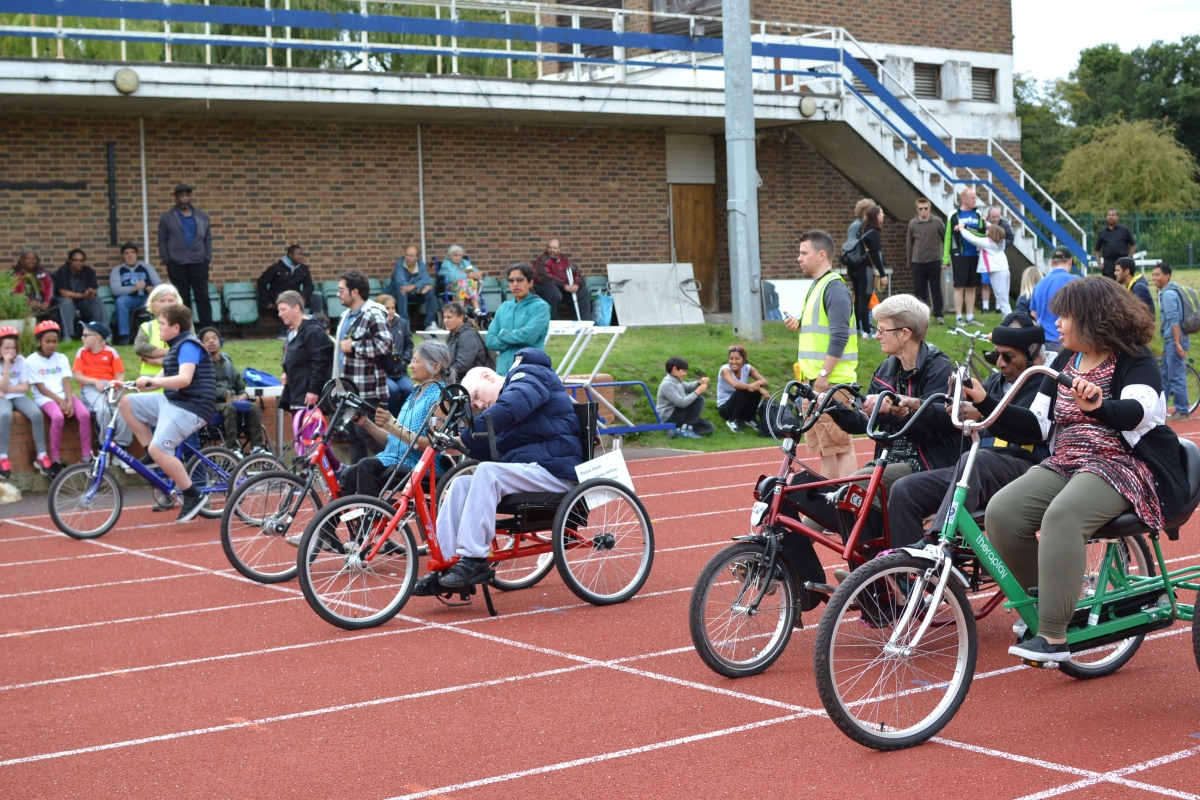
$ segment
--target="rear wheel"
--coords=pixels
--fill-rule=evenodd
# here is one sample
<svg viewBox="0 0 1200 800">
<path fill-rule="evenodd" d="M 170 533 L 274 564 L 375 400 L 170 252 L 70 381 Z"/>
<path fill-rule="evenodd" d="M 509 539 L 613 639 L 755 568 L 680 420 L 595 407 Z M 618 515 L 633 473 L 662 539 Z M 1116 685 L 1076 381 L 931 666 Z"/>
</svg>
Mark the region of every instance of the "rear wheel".
<svg viewBox="0 0 1200 800">
<path fill-rule="evenodd" d="M 58 529 L 70 536 L 79 539 L 89 539 L 98 537 L 108 532 L 115 524 L 121 513 L 123 498 L 120 486 L 114 475 L 106 469 L 97 477 L 92 474 L 93 464 L 77 464 L 63 470 L 52 482 L 48 496 L 49 514 Z"/>
<path fill-rule="evenodd" d="M 239 457 L 232 451 L 223 447 L 210 447 L 200 450 L 201 454 L 211 462 L 212 466 L 194 455 L 187 463 L 187 471 L 193 485 L 208 497 L 208 501 L 199 512 L 201 516 L 211 519 L 219 518 L 224 510 L 231 479 L 239 464 Z"/>
<path fill-rule="evenodd" d="M 253 453 L 253 454 L 242 457 L 230 477 L 230 483 L 231 491 L 249 479 L 259 474 L 269 471 L 287 471 L 287 467 L 282 460 L 270 453 Z"/>
<path fill-rule="evenodd" d="M 316 491 L 305 492 L 304 480 L 288 472 L 272 471 L 259 474 L 246 480 L 234 490 L 226 505 L 221 520 L 221 543 L 228 560 L 243 575 L 260 583 L 279 583 L 295 577 L 297 566 L 297 546 L 286 542 L 286 537 L 303 531 L 323 505 Z"/>
<path fill-rule="evenodd" d="M 835 590 L 819 623 L 814 651 L 814 671 L 819 695 L 831 719 L 847 736 L 862 745 L 883 751 L 912 747 L 931 738 L 949 722 L 965 698 L 975 669 L 977 642 L 973 612 L 962 586 L 951 575 L 937 607 L 930 608 L 938 576 L 925 577 L 933 562 L 900 552 L 874 559 L 856 570 Z M 934 618 L 917 645 L 912 645 L 921 624 L 931 613 Z"/>
<path fill-rule="evenodd" d="M 796 608 L 796 593 L 782 561 L 778 558 L 771 575 L 767 574 L 768 559 L 765 546 L 751 542 L 740 542 L 726 548 L 714 556 L 703 569 L 692 592 L 689 610 L 689 625 L 692 640 L 699 656 L 710 669 L 726 677 L 738 678 L 763 673 L 782 653 L 790 639 Z"/>
<path fill-rule="evenodd" d="M 379 498 L 355 495 L 334 501 L 319 512 L 308 525 L 300 541 L 297 563 L 299 582 L 304 596 L 316 613 L 330 623 L 347 630 L 370 628 L 386 623 L 402 608 L 411 593 L 419 569 L 414 520 L 402 521 L 375 555 L 367 562 L 366 557 L 395 515 L 397 509 Z"/>
<path fill-rule="evenodd" d="M 1111 643 L 1094 649 L 1072 653 L 1070 660 L 1059 663 L 1059 671 L 1078 679 L 1098 678 L 1112 674 L 1132 658 L 1144 640 L 1146 634 L 1140 634 L 1115 643 Z M 1156 572 L 1149 548 L 1143 536 L 1139 535 L 1123 537 L 1117 544 L 1121 565 L 1127 575 L 1154 576 Z M 1108 540 L 1092 540 L 1086 545 L 1087 563 L 1081 597 L 1094 597 L 1108 550 Z M 1119 589 L 1110 582 L 1108 589 L 1114 591 Z"/>
<path fill-rule="evenodd" d="M 1195 413 L 1200 404 L 1200 374 L 1189 359 L 1185 373 L 1189 398 L 1191 402 L 1188 413 Z"/>
<path fill-rule="evenodd" d="M 595 605 L 608 605 L 626 601 L 638 592 L 649 576 L 654 554 L 653 530 L 648 514 L 635 494 L 621 483 L 605 479 L 582 482 L 569 492 L 557 512 L 552 529 L 554 561 L 564 582 L 580 598 Z"/>
</svg>

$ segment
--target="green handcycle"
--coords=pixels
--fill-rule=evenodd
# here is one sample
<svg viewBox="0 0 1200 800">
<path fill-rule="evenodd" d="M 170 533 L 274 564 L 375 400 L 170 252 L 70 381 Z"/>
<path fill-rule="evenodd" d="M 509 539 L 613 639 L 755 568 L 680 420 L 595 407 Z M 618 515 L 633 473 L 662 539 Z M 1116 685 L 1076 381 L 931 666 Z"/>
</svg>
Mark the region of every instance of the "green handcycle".
<svg viewBox="0 0 1200 800">
<path fill-rule="evenodd" d="M 967 592 L 969 582 L 959 568 L 964 553 L 976 556 L 1007 598 L 1004 605 L 1021 616 L 1014 629 L 1021 641 L 1038 634 L 1037 596 L 1029 596 L 982 533 L 976 517 L 966 510 L 967 489 L 980 445 L 980 430 L 994 423 L 1025 380 L 1048 375 L 1069 386 L 1069 379 L 1047 366 L 1030 367 L 988 419 L 978 422 L 963 421 L 959 413 L 966 368 L 960 366 L 955 377 L 952 422 L 971 438 L 970 452 L 937 543 L 887 552 L 859 567 L 835 590 L 819 623 L 814 650 L 814 669 L 819 695 L 832 721 L 852 740 L 882 752 L 914 746 L 931 738 L 951 720 L 966 697 L 974 674 L 977 650 L 975 619 Z M 1181 602 L 1182 591 L 1200 592 L 1200 564 L 1168 572 L 1156 531 L 1151 531 L 1129 511 L 1099 529 L 1090 540 L 1105 543 L 1103 558 L 1091 562 L 1067 637 L 1072 659 L 1059 663 L 1026 662 L 1029 666 L 1057 668 L 1075 678 L 1094 678 L 1113 673 L 1131 658 L 1148 633 L 1169 627 L 1177 620 L 1194 621 L 1196 606 Z M 1190 441 L 1180 440 L 1191 491 L 1183 511 L 1164 526 L 1169 539 L 1177 539 L 1179 530 L 1200 502 L 1200 449 Z M 1192 625 L 1193 649 L 1200 668 L 1200 626 Z M 1153 542 L 1153 561 L 1148 558 L 1142 534 L 1148 534 Z"/>
</svg>

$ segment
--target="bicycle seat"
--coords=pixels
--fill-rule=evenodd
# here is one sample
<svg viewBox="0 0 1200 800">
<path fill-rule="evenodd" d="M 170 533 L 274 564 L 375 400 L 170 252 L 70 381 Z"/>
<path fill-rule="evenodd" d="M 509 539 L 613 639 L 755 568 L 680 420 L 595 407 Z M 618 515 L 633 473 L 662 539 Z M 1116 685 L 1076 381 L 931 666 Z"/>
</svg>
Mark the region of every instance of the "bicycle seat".
<svg viewBox="0 0 1200 800">
<path fill-rule="evenodd" d="M 1188 521 L 1200 502 L 1200 450 L 1194 442 L 1180 438 L 1180 444 L 1187 473 L 1190 490 L 1189 497 L 1179 515 L 1166 523 L 1165 529 L 1169 531 L 1177 530 Z M 1149 532 L 1147 526 L 1130 510 L 1122 514 L 1096 531 L 1091 538 L 1113 538 Z"/>
</svg>

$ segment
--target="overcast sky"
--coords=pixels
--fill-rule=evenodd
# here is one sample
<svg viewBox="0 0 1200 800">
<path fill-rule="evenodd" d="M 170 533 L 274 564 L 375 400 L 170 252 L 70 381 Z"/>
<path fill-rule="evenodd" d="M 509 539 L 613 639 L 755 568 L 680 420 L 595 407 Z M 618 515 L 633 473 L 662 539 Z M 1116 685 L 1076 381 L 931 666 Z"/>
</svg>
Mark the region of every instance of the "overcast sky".
<svg viewBox="0 0 1200 800">
<path fill-rule="evenodd" d="M 1014 70 L 1030 74 L 1039 81 L 1066 77 L 1077 64 L 1080 50 L 1099 44 L 1114 42 L 1127 52 L 1139 46 L 1146 46 L 1157 40 L 1178 42 L 1181 36 L 1200 33 L 1200 0 L 1138 0 L 1134 2 L 1111 0 L 1012 0 L 1014 44 Z"/>
</svg>

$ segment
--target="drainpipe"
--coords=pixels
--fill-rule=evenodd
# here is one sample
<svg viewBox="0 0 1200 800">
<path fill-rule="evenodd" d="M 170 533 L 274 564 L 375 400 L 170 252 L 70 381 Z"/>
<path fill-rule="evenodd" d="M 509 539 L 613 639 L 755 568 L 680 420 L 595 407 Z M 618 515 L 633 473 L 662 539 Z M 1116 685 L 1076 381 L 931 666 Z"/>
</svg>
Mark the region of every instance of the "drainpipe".
<svg viewBox="0 0 1200 800">
<path fill-rule="evenodd" d="M 143 236 L 142 244 L 143 256 L 149 264 L 149 232 L 147 187 L 146 156 L 144 118 L 139 118 L 140 150 L 141 188 Z"/>
<path fill-rule="evenodd" d="M 417 124 L 417 131 L 418 161 L 418 180 L 419 214 L 421 246 L 421 257 L 425 262 L 427 266 L 429 262 L 426 257 L 425 203 L 424 198 L 423 173 L 423 158 L 422 135 L 421 125 Z"/>
</svg>

